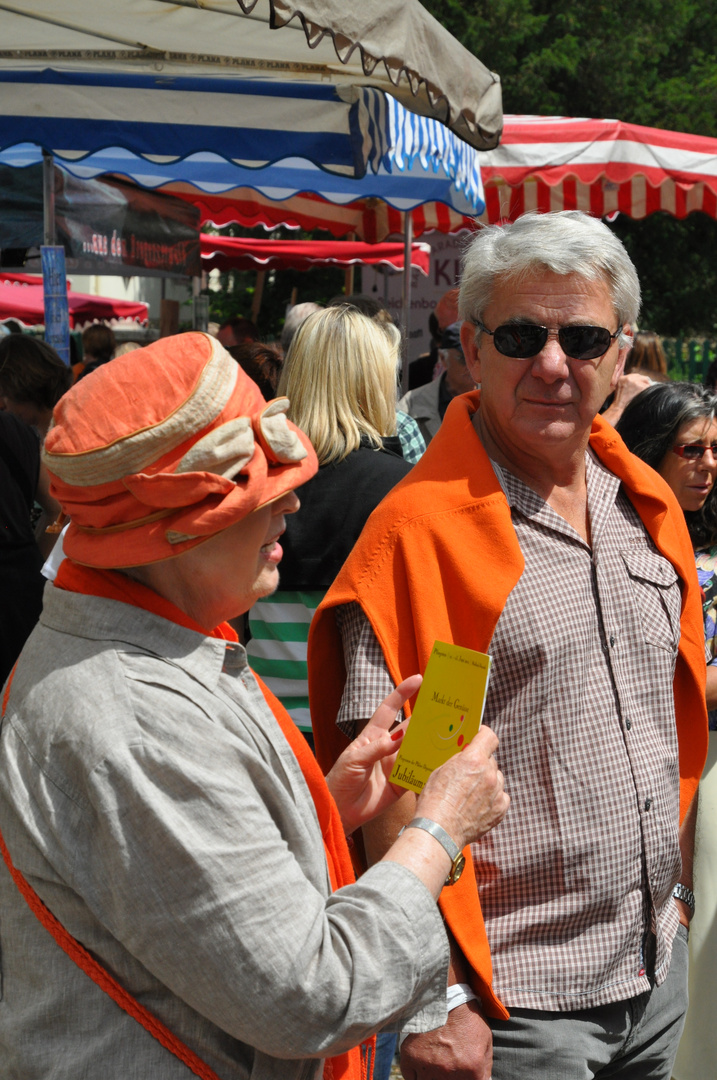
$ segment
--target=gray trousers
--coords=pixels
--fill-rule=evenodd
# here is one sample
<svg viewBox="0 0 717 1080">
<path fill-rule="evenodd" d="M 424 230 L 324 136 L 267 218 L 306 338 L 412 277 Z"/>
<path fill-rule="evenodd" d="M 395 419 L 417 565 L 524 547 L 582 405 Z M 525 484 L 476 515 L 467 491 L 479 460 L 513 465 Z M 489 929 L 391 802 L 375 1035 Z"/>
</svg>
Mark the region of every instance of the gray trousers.
<svg viewBox="0 0 717 1080">
<path fill-rule="evenodd" d="M 614 1080 L 669 1080 L 684 1024 L 687 1002 L 687 931 L 680 925 L 674 942 L 670 970 L 663 984 L 633 999 L 574 1013 L 554 1013 L 514 1008 L 508 1021 L 492 1021 L 494 1052 L 492 1080 Z"/>
</svg>

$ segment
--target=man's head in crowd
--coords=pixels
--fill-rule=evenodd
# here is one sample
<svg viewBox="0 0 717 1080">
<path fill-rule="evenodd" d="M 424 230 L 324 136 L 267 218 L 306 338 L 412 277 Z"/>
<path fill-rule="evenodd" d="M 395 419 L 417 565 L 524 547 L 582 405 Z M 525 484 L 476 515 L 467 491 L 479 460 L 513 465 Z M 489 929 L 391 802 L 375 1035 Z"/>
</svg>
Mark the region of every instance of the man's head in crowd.
<svg viewBox="0 0 717 1080">
<path fill-rule="evenodd" d="M 637 320 L 641 293 L 637 273 L 624 247 L 605 224 L 580 212 L 570 211 L 557 214 L 527 215 L 508 225 L 486 227 L 479 232 L 467 251 L 458 307 L 464 321 L 461 334 L 468 369 L 482 389 L 480 417 L 484 435 L 514 464 L 531 457 L 556 461 L 556 455 L 575 452 L 587 440 L 594 417 L 622 373 L 631 342 L 631 324 Z"/>
<path fill-rule="evenodd" d="M 438 355 L 445 368 L 445 381 L 448 391 L 454 396 L 471 391 L 475 388 L 473 377 L 467 367 L 460 336 L 461 324 L 457 322 L 442 331 Z"/>
<path fill-rule="evenodd" d="M 27 423 L 36 426 L 44 435 L 50 423 L 54 406 L 71 385 L 73 380 L 72 371 L 62 360 L 54 349 L 43 341 L 26 334 L 13 334 L 0 339 L 0 408 L 12 412 Z"/>
<path fill-rule="evenodd" d="M 83 351 L 86 364 L 102 364 L 110 361 L 114 356 L 116 345 L 115 335 L 109 327 L 98 323 L 87 327 L 82 334 Z"/>
<path fill-rule="evenodd" d="M 288 310 L 285 320 L 281 335 L 281 346 L 285 356 L 288 351 L 294 336 L 297 330 L 308 317 L 315 312 L 321 310 L 321 305 L 313 302 L 305 302 L 295 305 Z"/>
<path fill-rule="evenodd" d="M 237 316 L 225 321 L 220 327 L 217 333 L 217 338 L 222 345 L 228 349 L 248 341 L 258 341 L 260 337 L 259 331 L 253 322 L 249 319 Z"/>
</svg>

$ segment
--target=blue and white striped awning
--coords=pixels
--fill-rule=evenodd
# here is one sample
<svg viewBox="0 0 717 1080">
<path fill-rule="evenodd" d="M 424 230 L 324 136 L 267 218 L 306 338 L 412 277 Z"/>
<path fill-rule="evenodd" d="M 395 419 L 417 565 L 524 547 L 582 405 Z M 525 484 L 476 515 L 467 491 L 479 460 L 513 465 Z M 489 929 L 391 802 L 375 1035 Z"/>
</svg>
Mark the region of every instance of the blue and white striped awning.
<svg viewBox="0 0 717 1080">
<path fill-rule="evenodd" d="M 30 140 L 52 151 L 59 160 L 76 161 L 103 149 L 122 148 L 158 165 L 178 162 L 196 153 L 210 153 L 248 168 L 260 168 L 289 156 L 298 156 L 339 174 L 361 177 L 365 172 L 368 158 L 374 150 L 362 121 L 360 100 L 343 101 L 336 86 L 239 78 L 180 77 L 132 73 L 44 69 L 36 72 L 25 70 L 0 70 L 0 147 Z"/>
<path fill-rule="evenodd" d="M 373 88 L 229 78 L 180 78 L 118 73 L 45 70 L 32 76 L 25 71 L 0 70 L 0 163 L 19 167 L 38 161 L 38 146 L 51 151 L 58 162 L 76 177 L 89 178 L 108 173 L 123 175 L 144 187 L 155 188 L 182 181 L 207 194 L 216 194 L 239 187 L 251 188 L 271 199 L 282 200 L 306 191 L 338 204 L 376 196 L 402 211 L 430 202 L 442 202 L 464 215 L 479 215 L 484 208 L 478 153 L 437 121 L 409 112 L 393 97 Z"/>
</svg>

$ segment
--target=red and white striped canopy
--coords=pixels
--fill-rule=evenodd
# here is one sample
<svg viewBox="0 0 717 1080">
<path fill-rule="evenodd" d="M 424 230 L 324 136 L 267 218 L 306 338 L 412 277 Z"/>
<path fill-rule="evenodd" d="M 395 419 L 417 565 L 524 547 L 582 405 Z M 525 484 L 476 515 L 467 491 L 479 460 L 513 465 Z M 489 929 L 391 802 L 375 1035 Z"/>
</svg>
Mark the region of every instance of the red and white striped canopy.
<svg viewBox="0 0 717 1080">
<path fill-rule="evenodd" d="M 661 209 L 681 219 L 696 209 L 717 218 L 717 139 L 680 133 L 609 120 L 506 115 L 500 147 L 479 154 L 487 209 L 479 219 L 465 217 L 442 203 L 428 203 L 412 210 L 414 237 L 432 228 L 448 234 L 477 224 L 512 219 L 529 210 L 545 212 L 577 208 L 601 217 L 617 212 L 639 219 Z M 404 214 L 379 199 L 363 199 L 339 206 L 315 194 L 304 193 L 276 202 L 248 188 L 239 188 L 214 196 L 203 194 L 189 185 L 177 183 L 164 187 L 199 206 L 202 220 L 221 225 L 236 222 L 246 225 L 264 224 L 269 229 L 281 224 L 305 229 L 324 228 L 337 237 L 353 233 L 356 237 L 374 243 L 404 231 Z"/>
<path fill-rule="evenodd" d="M 249 227 L 261 225 L 271 230 L 279 225 L 307 230 L 324 229 L 337 238 L 350 235 L 371 244 L 382 242 L 389 236 L 403 234 L 405 214 L 379 198 L 361 199 L 343 204 L 332 203 L 316 193 L 304 192 L 285 199 L 275 201 L 249 188 L 235 188 L 216 195 L 208 195 L 187 184 L 177 182 L 161 186 L 161 190 L 189 201 L 199 208 L 201 221 L 218 227 L 234 223 Z M 429 230 L 436 230 L 447 233 L 475 226 L 475 218 L 468 218 L 441 202 L 432 202 L 416 207 L 411 213 L 414 226 L 414 238 Z"/>
<path fill-rule="evenodd" d="M 618 211 L 632 218 L 641 218 L 661 209 L 681 219 L 696 210 L 717 218 L 717 139 L 608 120 L 506 115 L 500 147 L 481 154 L 480 161 L 487 209 L 480 221 L 514 220 L 518 215 L 533 210 L 544 212 L 578 208 L 599 217 Z"/>
</svg>

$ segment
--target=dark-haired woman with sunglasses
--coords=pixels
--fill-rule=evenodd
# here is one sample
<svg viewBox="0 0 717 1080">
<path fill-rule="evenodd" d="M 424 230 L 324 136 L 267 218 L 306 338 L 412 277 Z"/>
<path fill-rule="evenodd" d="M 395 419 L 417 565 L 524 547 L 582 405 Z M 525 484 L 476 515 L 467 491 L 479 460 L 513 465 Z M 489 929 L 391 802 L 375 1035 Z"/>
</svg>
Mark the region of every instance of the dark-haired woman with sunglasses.
<svg viewBox="0 0 717 1080">
<path fill-rule="evenodd" d="M 698 1080 L 711 1074 L 717 1054 L 717 1034 L 710 1008 L 717 991 L 717 830 L 711 825 L 717 814 L 717 496 L 714 485 L 717 477 L 717 397 L 704 387 L 686 383 L 657 383 L 630 401 L 616 427 L 630 450 L 658 471 L 670 486 L 682 507 L 695 551 L 698 576 L 703 593 L 707 666 L 707 705 L 709 710 L 710 742 L 707 761 L 700 786 L 694 877 L 697 891 L 696 912 L 690 926 L 690 1004 L 673 1076 L 678 1080 Z"/>
<path fill-rule="evenodd" d="M 629 449 L 662 475 L 673 491 L 684 513 L 695 551 L 699 578 L 705 598 L 705 628 L 709 662 L 714 674 L 708 671 L 708 708 L 715 709 L 717 701 L 717 496 L 714 491 L 717 474 L 717 397 L 702 386 L 686 383 L 658 383 L 642 392 L 629 403 L 616 427 Z M 717 711 L 711 715 L 710 728 L 717 729 Z"/>
</svg>

